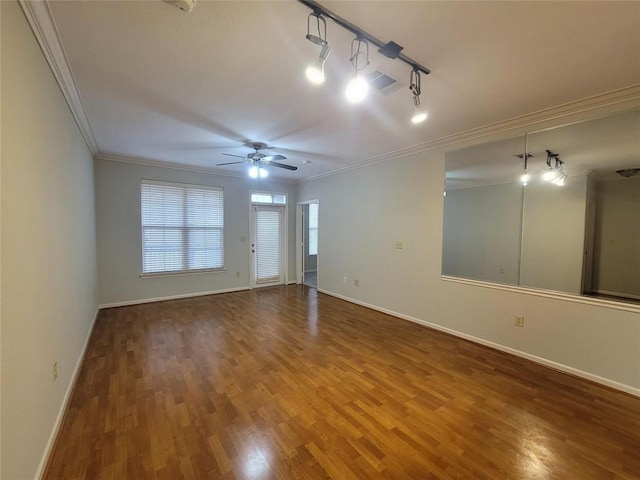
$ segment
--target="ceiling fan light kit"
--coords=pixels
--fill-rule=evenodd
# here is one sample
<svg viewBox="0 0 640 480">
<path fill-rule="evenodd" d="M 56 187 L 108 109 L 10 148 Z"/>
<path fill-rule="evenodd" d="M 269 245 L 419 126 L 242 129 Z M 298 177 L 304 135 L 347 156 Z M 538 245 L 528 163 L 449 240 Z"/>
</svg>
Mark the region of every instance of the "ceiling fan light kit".
<svg viewBox="0 0 640 480">
<path fill-rule="evenodd" d="M 420 105 L 420 96 L 421 92 L 420 77 L 421 73 L 428 75 L 430 70 L 402 53 L 403 47 L 392 40 L 385 43 L 343 18 L 322 6 L 318 2 L 311 0 L 297 0 L 312 10 L 307 19 L 307 32 L 306 39 L 321 47 L 318 64 L 307 67 L 305 73 L 310 82 L 317 85 L 325 82 L 324 65 L 331 49 L 327 40 L 327 30 L 325 17 L 329 18 L 335 23 L 344 29 L 356 35 L 352 42 L 350 62 L 354 69 L 354 74 L 346 89 L 346 99 L 352 103 L 362 102 L 367 96 L 369 88 L 367 80 L 359 73 L 369 65 L 369 43 L 376 45 L 379 53 L 390 59 L 398 59 L 411 66 L 410 83 L 409 88 L 413 97 L 413 112 L 411 118 L 413 124 L 423 123 L 427 118 L 427 113 Z M 311 33 L 311 25 L 315 21 L 317 35 Z"/>
<path fill-rule="evenodd" d="M 222 155 L 244 159 L 241 161 L 227 162 L 218 164 L 215 166 L 223 166 L 247 163 L 252 165 L 248 171 L 248 175 L 252 178 L 266 178 L 269 174 L 265 167 L 270 166 L 295 171 L 298 167 L 290 165 L 279 163 L 278 160 L 286 160 L 286 156 L 280 154 L 270 155 L 266 155 L 259 150 L 268 148 L 266 144 L 259 142 L 247 143 L 247 146 L 256 150 L 243 157 L 239 155 L 224 153 Z"/>
</svg>

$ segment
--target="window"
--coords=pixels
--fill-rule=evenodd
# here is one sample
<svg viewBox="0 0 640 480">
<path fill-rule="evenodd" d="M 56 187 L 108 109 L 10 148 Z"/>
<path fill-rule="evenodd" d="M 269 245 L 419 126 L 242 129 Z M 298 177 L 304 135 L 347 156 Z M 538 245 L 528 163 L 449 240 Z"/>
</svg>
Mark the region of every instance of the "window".
<svg viewBox="0 0 640 480">
<path fill-rule="evenodd" d="M 318 204 L 313 204 L 313 203 L 309 205 L 308 223 L 309 233 L 309 255 L 318 255 Z"/>
<path fill-rule="evenodd" d="M 251 202 L 254 203 L 268 204 L 285 205 L 286 203 L 286 194 L 277 194 L 265 193 L 262 192 L 258 193 L 251 193 Z"/>
<path fill-rule="evenodd" d="M 141 203 L 143 274 L 177 273 L 190 271 L 224 269 L 224 223 L 223 188 L 189 185 L 143 180 L 141 184 Z"/>
</svg>

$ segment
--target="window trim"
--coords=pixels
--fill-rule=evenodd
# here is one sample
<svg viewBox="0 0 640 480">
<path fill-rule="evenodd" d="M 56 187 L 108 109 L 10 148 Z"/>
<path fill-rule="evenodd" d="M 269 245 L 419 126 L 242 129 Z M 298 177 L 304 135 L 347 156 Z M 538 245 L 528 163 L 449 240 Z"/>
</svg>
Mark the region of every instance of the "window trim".
<svg viewBox="0 0 640 480">
<path fill-rule="evenodd" d="M 288 194 L 283 192 L 275 192 L 259 190 L 250 190 L 250 201 L 251 205 L 283 206 L 287 206 L 289 201 Z M 269 195 L 272 197 L 272 202 L 253 202 L 253 195 Z M 273 197 L 276 196 L 282 196 L 286 199 L 284 203 L 277 203 L 273 202 Z"/>
<path fill-rule="evenodd" d="M 225 241 L 225 232 L 224 219 L 225 215 L 224 194 L 224 188 L 220 186 L 205 185 L 149 179 L 140 179 L 140 201 L 139 216 L 141 257 L 140 270 L 141 268 L 140 278 L 151 278 L 190 275 L 206 274 L 226 272 Z M 183 188 L 191 188 L 222 192 L 222 218 L 223 222 L 222 231 L 222 266 L 214 268 L 188 269 L 166 271 L 150 272 L 144 272 L 144 227 L 142 219 L 142 191 L 143 185 L 169 186 Z"/>
</svg>

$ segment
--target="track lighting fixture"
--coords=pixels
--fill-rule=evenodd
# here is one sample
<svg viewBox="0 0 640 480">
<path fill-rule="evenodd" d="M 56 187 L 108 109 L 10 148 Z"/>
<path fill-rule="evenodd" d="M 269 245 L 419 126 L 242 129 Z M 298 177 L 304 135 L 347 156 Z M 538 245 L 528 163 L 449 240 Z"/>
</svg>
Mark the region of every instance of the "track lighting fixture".
<svg viewBox="0 0 640 480">
<path fill-rule="evenodd" d="M 350 61 L 354 69 L 354 75 L 346 89 L 346 96 L 349 101 L 353 103 L 358 103 L 365 99 L 368 93 L 369 88 L 368 83 L 360 72 L 366 68 L 369 64 L 369 47 L 368 42 L 358 35 L 357 37 L 352 40 Z"/>
<path fill-rule="evenodd" d="M 527 185 L 531 178 L 531 176 L 528 172 L 528 159 L 532 157 L 534 157 L 534 155 L 529 153 L 526 153 L 522 154 L 514 155 L 517 157 L 524 160 L 524 167 L 522 175 L 520 177 L 520 181 L 524 187 Z"/>
<path fill-rule="evenodd" d="M 307 79 L 312 83 L 317 84 L 321 84 L 325 82 L 324 69 L 324 65 L 331 50 L 327 40 L 326 20 L 322 17 L 320 13 L 314 12 L 308 15 L 306 39 L 321 47 L 321 50 L 318 61 L 313 65 L 308 66 L 305 72 Z M 310 33 L 312 20 L 315 19 L 316 25 L 317 35 L 312 34 Z"/>
<path fill-rule="evenodd" d="M 559 186 L 563 186 L 565 185 L 565 181 L 567 177 L 567 175 L 563 173 L 557 177 L 551 182 L 555 185 Z"/>
<path fill-rule="evenodd" d="M 427 115 L 420 105 L 420 73 L 427 75 L 431 73 L 429 69 L 402 53 L 403 47 L 393 41 L 383 42 L 367 32 L 313 0 L 297 0 L 313 11 L 308 17 L 306 39 L 321 47 L 319 58 L 316 64 L 305 69 L 307 77 L 312 83 L 320 84 L 324 82 L 324 66 L 331 49 L 327 43 L 326 32 L 326 18 L 330 19 L 339 26 L 355 35 L 355 39 L 352 41 L 350 61 L 354 69 L 353 77 L 347 86 L 346 93 L 347 99 L 353 103 L 358 103 L 366 98 L 369 88 L 368 81 L 360 74 L 369 64 L 369 42 L 379 48 L 378 52 L 383 56 L 393 60 L 398 59 L 411 67 L 411 90 L 413 94 L 414 110 L 412 122 L 419 123 L 426 119 Z M 318 35 L 310 33 L 315 28 Z M 315 27 L 312 27 L 315 20 Z"/>
<path fill-rule="evenodd" d="M 564 162 L 559 158 L 559 154 L 553 152 L 549 150 L 546 150 L 547 154 L 547 161 L 546 159 L 547 171 L 542 175 L 542 179 L 546 181 L 554 184 L 558 186 L 564 186 L 567 176 L 563 170 L 563 166 Z M 553 166 L 552 167 L 552 162 L 555 162 Z"/>
<path fill-rule="evenodd" d="M 423 122 L 427 117 L 427 112 L 421 109 L 420 102 L 421 86 L 421 82 L 420 71 L 414 66 L 410 74 L 410 84 L 409 89 L 413 95 L 414 111 L 411 121 L 415 124 Z"/>
</svg>

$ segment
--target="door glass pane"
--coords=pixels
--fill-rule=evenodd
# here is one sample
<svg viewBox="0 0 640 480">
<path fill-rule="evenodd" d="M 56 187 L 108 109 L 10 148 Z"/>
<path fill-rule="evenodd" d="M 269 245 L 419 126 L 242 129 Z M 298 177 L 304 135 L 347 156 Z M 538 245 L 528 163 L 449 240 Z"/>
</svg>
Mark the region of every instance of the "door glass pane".
<svg viewBox="0 0 640 480">
<path fill-rule="evenodd" d="M 256 283 L 263 283 L 279 281 L 281 277 L 281 230 L 281 210 L 268 210 L 256 209 L 256 242 L 255 246 L 256 264 Z"/>
</svg>

